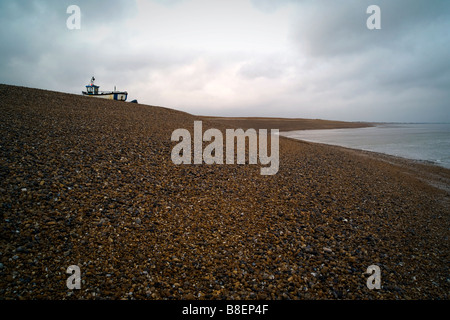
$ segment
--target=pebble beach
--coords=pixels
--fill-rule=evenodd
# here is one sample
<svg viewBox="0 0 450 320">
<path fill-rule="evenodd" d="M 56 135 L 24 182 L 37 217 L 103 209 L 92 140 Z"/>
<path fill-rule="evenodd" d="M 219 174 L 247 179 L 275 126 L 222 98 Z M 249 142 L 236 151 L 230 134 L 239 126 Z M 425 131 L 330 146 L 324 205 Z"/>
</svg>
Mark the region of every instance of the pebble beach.
<svg viewBox="0 0 450 320">
<path fill-rule="evenodd" d="M 97 299 L 178 300 L 216 299 L 301 300 L 331 299 L 368 300 L 450 299 L 449 228 L 450 170 L 409 160 L 338 147 L 311 143 L 279 137 L 279 171 L 274 175 L 260 175 L 260 165 L 216 164 L 173 164 L 170 153 L 176 143 L 171 141 L 171 133 L 180 127 L 193 131 L 193 121 L 203 120 L 203 130 L 210 128 L 260 127 L 284 129 L 280 121 L 239 122 L 210 117 L 201 117 L 168 108 L 93 98 L 70 94 L 0 84 L 0 299 L 13 300 L 93 300 Z M 80 266 L 82 288 L 71 290 L 65 285 L 69 274 L 65 272 L 70 265 Z M 380 266 L 381 289 L 368 289 L 366 269 L 372 265 Z M 314 120 L 304 127 L 300 121 L 286 125 L 289 130 L 314 129 Z M 316 121 L 317 127 L 324 128 L 324 121 Z"/>
</svg>

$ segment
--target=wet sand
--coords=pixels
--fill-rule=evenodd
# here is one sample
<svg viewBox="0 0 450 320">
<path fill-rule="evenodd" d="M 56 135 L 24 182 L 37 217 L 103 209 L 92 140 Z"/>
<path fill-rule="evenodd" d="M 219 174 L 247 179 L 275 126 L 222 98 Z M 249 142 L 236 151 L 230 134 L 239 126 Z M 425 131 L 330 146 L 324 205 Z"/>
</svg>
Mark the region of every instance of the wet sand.
<svg viewBox="0 0 450 320">
<path fill-rule="evenodd" d="M 449 257 L 449 170 L 433 166 L 377 154 L 306 142 L 280 137 L 280 168 L 275 176 L 261 176 L 259 165 L 174 165 L 171 160 L 171 150 L 176 143 L 170 140 L 173 130 L 180 128 L 192 130 L 194 120 L 203 120 L 203 129 L 212 128 L 224 129 L 244 124 L 200 117 L 166 108 L 114 101 L 19 87 L 0 85 L 0 206 L 1 210 L 0 269 L 0 299 L 346 299 L 448 299 L 450 290 L 448 267 Z M 68 290 L 66 268 L 71 265 L 80 266 L 82 283 L 80 290 Z M 368 290 L 366 270 L 369 265 L 379 265 L 381 272 L 381 289 Z M 292 129 L 292 124 L 278 119 L 269 125 Z M 262 123 L 239 119 L 251 127 L 257 128 Z M 317 128 L 325 123 L 316 121 Z"/>
</svg>

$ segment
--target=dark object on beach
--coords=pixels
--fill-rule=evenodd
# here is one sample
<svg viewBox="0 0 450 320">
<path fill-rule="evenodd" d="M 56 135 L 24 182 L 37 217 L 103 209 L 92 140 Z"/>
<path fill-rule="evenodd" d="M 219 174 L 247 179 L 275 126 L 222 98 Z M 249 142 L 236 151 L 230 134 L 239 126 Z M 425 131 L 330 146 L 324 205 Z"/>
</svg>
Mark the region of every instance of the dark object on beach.
<svg viewBox="0 0 450 320">
<path fill-rule="evenodd" d="M 133 103 L 137 103 L 139 102 L 135 99 L 129 102 Z"/>
</svg>

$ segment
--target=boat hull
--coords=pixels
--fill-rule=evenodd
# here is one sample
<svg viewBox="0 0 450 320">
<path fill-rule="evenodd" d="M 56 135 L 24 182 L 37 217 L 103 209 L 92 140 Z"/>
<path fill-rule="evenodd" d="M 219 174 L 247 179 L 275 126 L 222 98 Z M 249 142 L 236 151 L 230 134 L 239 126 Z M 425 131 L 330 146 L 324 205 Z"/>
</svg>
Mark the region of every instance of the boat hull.
<svg viewBox="0 0 450 320">
<path fill-rule="evenodd" d="M 83 91 L 83 95 L 93 97 L 101 98 L 105 99 L 122 101 L 126 101 L 127 97 L 127 92 L 111 92 L 94 94 Z"/>
</svg>

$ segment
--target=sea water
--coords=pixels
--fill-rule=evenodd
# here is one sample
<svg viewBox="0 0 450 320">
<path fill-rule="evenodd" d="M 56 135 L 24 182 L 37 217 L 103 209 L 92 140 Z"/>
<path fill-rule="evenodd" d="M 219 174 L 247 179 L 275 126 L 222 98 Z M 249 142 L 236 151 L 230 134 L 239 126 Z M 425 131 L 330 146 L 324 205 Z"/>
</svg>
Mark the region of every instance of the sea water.
<svg viewBox="0 0 450 320">
<path fill-rule="evenodd" d="M 413 124 L 379 124 L 373 127 L 362 128 L 344 129 L 304 130 L 284 132 L 280 132 L 280 135 L 301 140 L 341 146 L 351 148 L 377 152 L 410 159 L 430 162 L 443 167 L 450 168 L 450 124 L 428 124 L 415 123 Z"/>
</svg>

